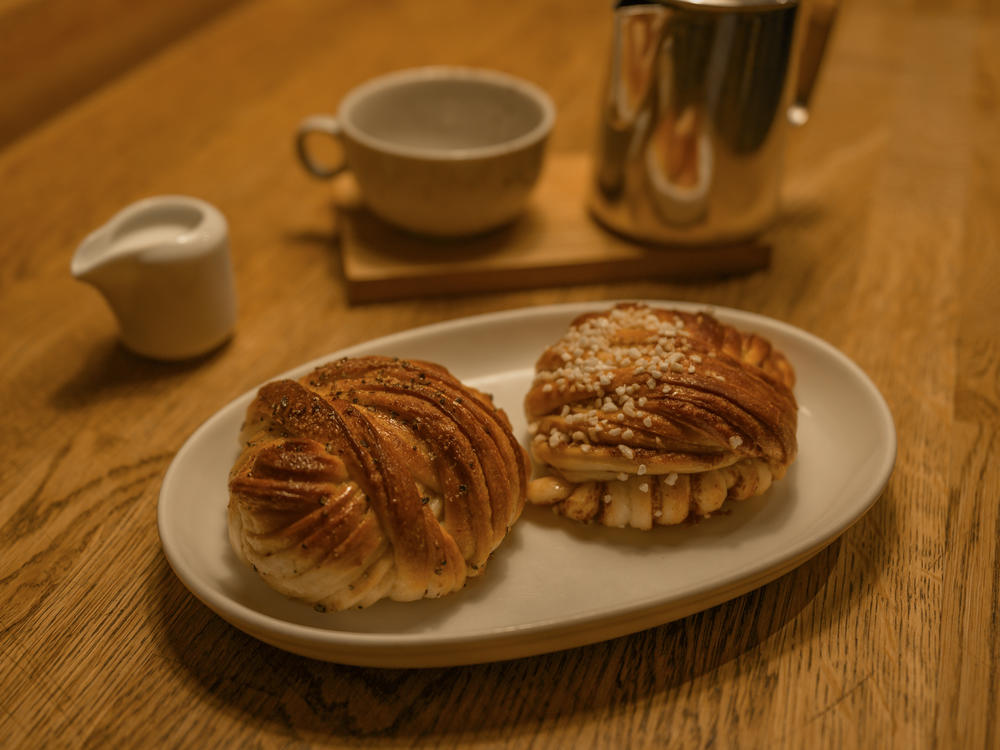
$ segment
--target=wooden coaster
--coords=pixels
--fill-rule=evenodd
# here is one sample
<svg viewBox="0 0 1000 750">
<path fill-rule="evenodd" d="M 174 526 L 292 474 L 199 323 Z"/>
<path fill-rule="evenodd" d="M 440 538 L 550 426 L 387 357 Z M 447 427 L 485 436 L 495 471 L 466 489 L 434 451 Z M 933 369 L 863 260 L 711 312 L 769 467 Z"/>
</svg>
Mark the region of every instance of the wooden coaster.
<svg viewBox="0 0 1000 750">
<path fill-rule="evenodd" d="M 758 243 L 715 247 L 671 248 L 635 243 L 604 230 L 586 213 L 585 201 L 591 163 L 586 154 L 554 155 L 548 159 L 542 176 L 524 215 L 511 225 L 482 236 L 457 240 L 435 240 L 413 236 L 383 223 L 362 207 L 354 183 L 349 177 L 335 183 L 343 274 L 350 302 L 367 302 L 393 299 L 645 279 L 653 277 L 679 280 L 749 272 L 769 266 L 770 246 Z"/>
</svg>

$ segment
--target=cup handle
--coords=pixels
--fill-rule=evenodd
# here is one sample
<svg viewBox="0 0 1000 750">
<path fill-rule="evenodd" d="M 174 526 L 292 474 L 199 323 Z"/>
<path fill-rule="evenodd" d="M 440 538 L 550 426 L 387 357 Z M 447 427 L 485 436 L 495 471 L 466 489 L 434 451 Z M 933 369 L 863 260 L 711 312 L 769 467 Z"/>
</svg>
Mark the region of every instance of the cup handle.
<svg viewBox="0 0 1000 750">
<path fill-rule="evenodd" d="M 826 48 L 833 28 L 840 0 L 815 0 L 809 7 L 805 36 L 799 56 L 797 80 L 793 103 L 788 112 L 789 121 L 795 125 L 804 125 L 809 119 L 809 102 L 814 89 Z"/>
<path fill-rule="evenodd" d="M 317 114 L 306 117 L 299 125 L 296 135 L 295 142 L 297 155 L 304 168 L 312 175 L 319 178 L 330 178 L 345 170 L 347 165 L 341 148 L 341 156 L 339 163 L 325 164 L 315 161 L 307 148 L 307 142 L 310 135 L 318 133 L 326 135 L 340 143 L 342 129 L 336 117 L 329 115 Z"/>
</svg>

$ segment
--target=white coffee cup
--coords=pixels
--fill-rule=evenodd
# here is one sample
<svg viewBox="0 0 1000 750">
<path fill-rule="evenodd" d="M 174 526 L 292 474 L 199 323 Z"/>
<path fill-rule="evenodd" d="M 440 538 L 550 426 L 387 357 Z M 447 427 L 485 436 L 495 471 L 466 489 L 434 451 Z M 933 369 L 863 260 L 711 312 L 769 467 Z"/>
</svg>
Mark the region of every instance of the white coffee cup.
<svg viewBox="0 0 1000 750">
<path fill-rule="evenodd" d="M 464 236 L 483 232 L 511 222 L 522 212 L 541 170 L 546 142 L 555 120 L 555 108 L 549 96 L 534 84 L 500 72 L 449 66 L 433 66 L 394 72 L 369 81 L 350 91 L 343 99 L 336 115 L 316 114 L 303 119 L 296 134 L 297 153 L 304 167 L 316 177 L 329 178 L 348 168 L 355 177 L 367 208 L 385 221 L 415 233 L 436 236 Z M 309 137 L 318 133 L 334 138 L 342 147 L 339 161 L 323 165 L 308 148 Z"/>
</svg>

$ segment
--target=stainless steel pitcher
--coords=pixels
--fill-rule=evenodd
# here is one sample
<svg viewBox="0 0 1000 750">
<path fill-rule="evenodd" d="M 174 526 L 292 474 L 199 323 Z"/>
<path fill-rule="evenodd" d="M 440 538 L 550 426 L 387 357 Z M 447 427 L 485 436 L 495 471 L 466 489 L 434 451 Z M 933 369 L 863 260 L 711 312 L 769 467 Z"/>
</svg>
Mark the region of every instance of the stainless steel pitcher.
<svg viewBox="0 0 1000 750">
<path fill-rule="evenodd" d="M 735 242 L 753 237 L 768 227 L 778 214 L 783 155 L 789 126 L 806 122 L 807 106 L 836 9 L 828 0 L 812 9 L 807 46 L 803 48 L 802 3 L 798 0 L 658 0 L 654 2 L 619 2 L 615 10 L 612 54 L 602 110 L 589 205 L 594 216 L 608 228 L 635 239 L 664 244 L 702 244 Z"/>
</svg>

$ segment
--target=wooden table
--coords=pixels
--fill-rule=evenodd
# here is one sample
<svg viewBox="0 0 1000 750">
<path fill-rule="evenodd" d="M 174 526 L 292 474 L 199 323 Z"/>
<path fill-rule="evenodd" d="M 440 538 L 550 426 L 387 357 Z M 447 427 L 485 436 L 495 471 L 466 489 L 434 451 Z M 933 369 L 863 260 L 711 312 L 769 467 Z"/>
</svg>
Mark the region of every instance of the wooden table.
<svg viewBox="0 0 1000 750">
<path fill-rule="evenodd" d="M 6 747 L 238 746 L 647 747 L 996 747 L 1000 741 L 1000 545 L 1000 224 L 1000 13 L 977 3 L 845 1 L 808 125 L 795 134 L 788 153 L 785 211 L 766 272 L 698 282 L 654 280 L 348 305 L 339 270 L 327 188 L 308 179 L 292 158 L 290 135 L 302 114 L 330 109 L 349 87 L 382 71 L 428 62 L 492 66 L 533 79 L 552 93 L 560 113 L 551 155 L 583 154 L 590 149 L 610 27 L 606 1 L 237 2 L 96 82 L 89 94 L 69 97 L 0 151 L 0 372 L 0 449 L 0 734 Z M 633 297 L 684 300 L 742 308 L 790 322 L 833 343 L 867 371 L 891 405 L 899 437 L 897 465 L 885 493 L 864 518 L 811 561 L 767 586 L 700 614 L 613 641 L 504 663 L 422 670 L 379 670 L 312 661 L 267 646 L 231 627 L 196 600 L 171 572 L 156 534 L 156 506 L 161 480 L 177 449 L 199 424 L 232 398 L 286 369 L 362 340 L 432 322 L 528 305 Z M 69 259 L 82 237 L 132 200 L 171 191 L 195 195 L 217 205 L 230 220 L 240 308 L 236 338 L 216 354 L 187 364 L 160 364 L 131 355 L 116 343 L 116 323 L 100 295 L 68 274 Z M 39 23 L 33 54 L 41 57 L 62 48 Z"/>
</svg>

